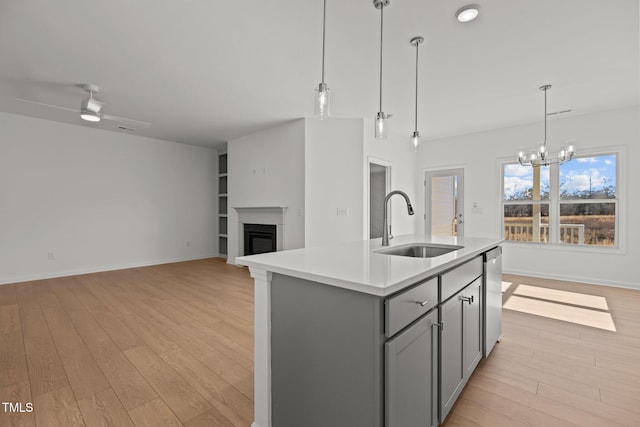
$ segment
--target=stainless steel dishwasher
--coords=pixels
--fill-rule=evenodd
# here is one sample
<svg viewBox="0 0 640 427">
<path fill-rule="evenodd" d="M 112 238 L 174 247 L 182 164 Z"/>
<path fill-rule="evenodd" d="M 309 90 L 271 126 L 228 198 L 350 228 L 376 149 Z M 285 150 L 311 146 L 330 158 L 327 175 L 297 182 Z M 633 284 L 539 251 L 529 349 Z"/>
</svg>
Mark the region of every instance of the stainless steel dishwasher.
<svg viewBox="0 0 640 427">
<path fill-rule="evenodd" d="M 485 323 L 484 344 L 484 356 L 488 357 L 494 346 L 500 340 L 502 319 L 502 264 L 501 260 L 502 252 L 502 247 L 497 247 L 484 254 L 484 302 L 484 319 Z"/>
</svg>

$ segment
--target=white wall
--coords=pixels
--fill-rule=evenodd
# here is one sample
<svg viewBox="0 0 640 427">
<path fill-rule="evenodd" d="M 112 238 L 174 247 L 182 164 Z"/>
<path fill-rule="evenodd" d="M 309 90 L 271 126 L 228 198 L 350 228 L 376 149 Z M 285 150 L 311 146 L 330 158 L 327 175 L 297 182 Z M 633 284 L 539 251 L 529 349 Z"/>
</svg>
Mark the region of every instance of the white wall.
<svg viewBox="0 0 640 427">
<path fill-rule="evenodd" d="M 284 238 L 284 250 L 304 247 L 304 119 L 299 119 L 270 129 L 233 140 L 228 142 L 228 198 L 229 204 L 228 215 L 228 262 L 233 264 L 238 253 L 238 215 L 232 206 L 286 206 Z"/>
<path fill-rule="evenodd" d="M 617 252 L 603 250 L 591 251 L 546 245 L 531 245 L 505 242 L 503 266 L 505 272 L 586 282 L 640 288 L 637 261 L 640 257 L 640 227 L 635 226 L 636 213 L 640 211 L 640 192 L 633 188 L 634 183 L 640 182 L 640 169 L 634 165 L 634 159 L 640 158 L 639 108 L 634 107 L 557 119 L 549 121 L 549 144 L 552 150 L 561 142 L 567 139 L 575 139 L 577 151 L 598 148 L 625 146 L 628 159 L 620 159 L 623 168 L 618 188 L 621 195 L 620 216 L 625 233 L 621 238 L 622 250 Z M 465 170 L 465 198 L 466 236 L 501 236 L 501 211 L 500 199 L 501 179 L 498 159 L 515 158 L 515 154 L 521 145 L 533 145 L 541 139 L 542 124 L 532 124 L 428 142 L 419 149 L 419 183 L 424 169 L 435 169 L 462 166 Z M 472 208 L 472 202 L 477 202 L 478 208 Z"/>
<path fill-rule="evenodd" d="M 368 159 L 371 157 L 391 163 L 391 190 L 402 190 L 409 196 L 415 211 L 415 215 L 409 217 L 404 199 L 395 195 L 391 200 L 391 219 L 392 231 L 393 235 L 412 234 L 417 232 L 419 224 L 424 212 L 419 202 L 420 198 L 419 190 L 423 187 L 417 185 L 416 179 L 418 154 L 414 149 L 409 136 L 405 136 L 395 133 L 391 133 L 386 140 L 375 140 L 374 135 L 374 120 L 365 120 L 364 135 L 364 185 L 363 189 L 364 199 L 364 206 L 367 206 L 368 180 Z M 363 234 L 364 238 L 368 238 L 368 214 L 365 209 L 365 214 Z"/>
<path fill-rule="evenodd" d="M 0 283 L 18 281 L 213 256 L 217 256 L 216 191 L 217 162 L 215 150 L 9 114 L 0 113 Z M 48 260 L 48 252 L 53 253 L 54 260 Z"/>
<path fill-rule="evenodd" d="M 363 178 L 363 120 L 350 118 L 331 118 L 323 120 L 312 118 L 305 120 L 305 213 L 305 247 L 357 240 L 362 240 L 363 214 L 362 182 Z"/>
</svg>

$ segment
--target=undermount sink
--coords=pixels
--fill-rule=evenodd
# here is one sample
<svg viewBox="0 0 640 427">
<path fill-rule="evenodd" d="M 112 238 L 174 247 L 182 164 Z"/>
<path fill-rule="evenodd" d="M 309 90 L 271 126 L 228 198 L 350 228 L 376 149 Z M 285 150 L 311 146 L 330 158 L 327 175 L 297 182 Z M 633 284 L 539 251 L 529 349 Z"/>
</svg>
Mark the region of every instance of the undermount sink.
<svg viewBox="0 0 640 427">
<path fill-rule="evenodd" d="M 463 248 L 463 246 L 440 244 L 419 244 L 417 243 L 375 251 L 381 254 L 411 257 L 422 258 L 430 258 L 439 256 Z"/>
</svg>

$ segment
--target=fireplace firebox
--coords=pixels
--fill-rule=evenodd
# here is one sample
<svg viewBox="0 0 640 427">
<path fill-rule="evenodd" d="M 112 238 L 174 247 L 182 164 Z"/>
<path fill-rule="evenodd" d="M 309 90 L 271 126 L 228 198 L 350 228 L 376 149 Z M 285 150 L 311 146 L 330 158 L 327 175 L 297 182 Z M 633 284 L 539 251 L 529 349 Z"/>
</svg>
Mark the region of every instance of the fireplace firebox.
<svg viewBox="0 0 640 427">
<path fill-rule="evenodd" d="M 248 224 L 244 223 L 244 255 L 251 255 L 269 252 L 275 252 L 277 249 L 276 234 L 276 225 L 254 224 Z"/>
</svg>

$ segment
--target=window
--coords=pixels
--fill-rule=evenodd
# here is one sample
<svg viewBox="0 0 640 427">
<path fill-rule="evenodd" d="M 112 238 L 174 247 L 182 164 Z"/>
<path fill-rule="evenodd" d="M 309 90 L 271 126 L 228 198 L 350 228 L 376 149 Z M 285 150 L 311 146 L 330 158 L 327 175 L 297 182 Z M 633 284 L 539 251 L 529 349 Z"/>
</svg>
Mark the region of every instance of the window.
<svg viewBox="0 0 640 427">
<path fill-rule="evenodd" d="M 505 240 L 611 247 L 617 247 L 618 199 L 617 185 L 618 169 L 618 153 L 579 156 L 564 164 L 538 167 L 522 166 L 518 163 L 507 163 L 502 165 L 503 187 L 502 196 L 504 236 Z"/>
</svg>

